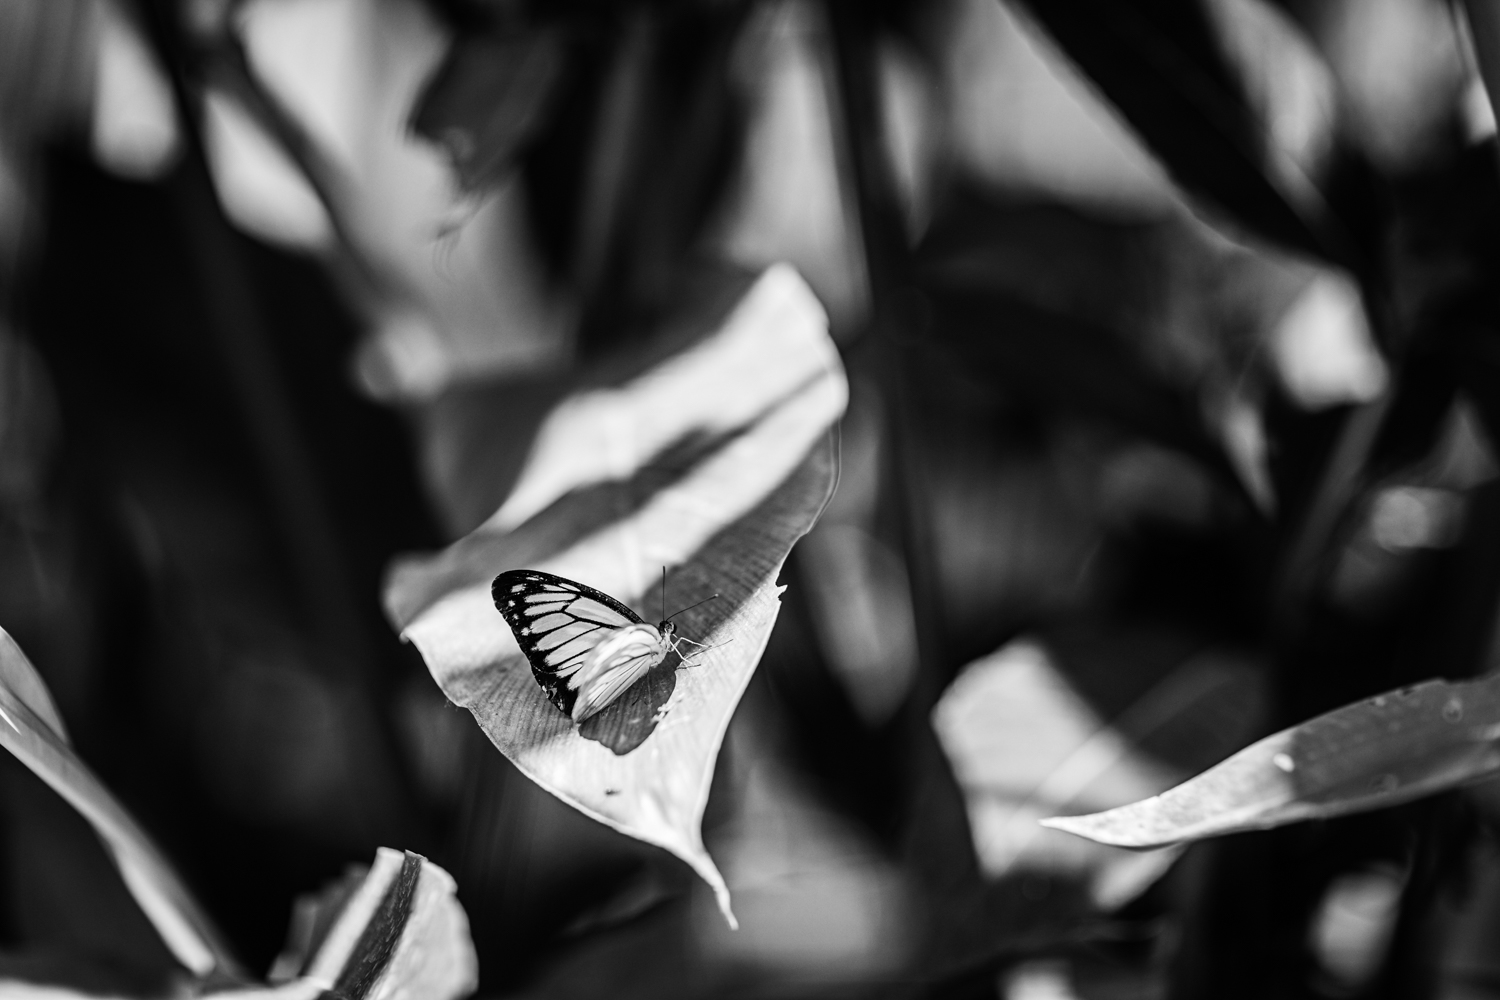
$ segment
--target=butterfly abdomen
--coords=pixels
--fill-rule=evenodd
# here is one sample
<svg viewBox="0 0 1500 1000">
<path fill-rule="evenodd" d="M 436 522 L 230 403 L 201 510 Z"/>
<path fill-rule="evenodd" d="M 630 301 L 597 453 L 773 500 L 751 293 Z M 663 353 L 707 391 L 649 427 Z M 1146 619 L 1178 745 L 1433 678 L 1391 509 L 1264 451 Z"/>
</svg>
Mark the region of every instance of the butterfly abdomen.
<svg viewBox="0 0 1500 1000">
<path fill-rule="evenodd" d="M 608 706 L 664 659 L 668 650 L 656 628 L 643 623 L 626 627 L 599 642 L 588 655 L 581 666 L 567 682 L 577 697 L 569 713 L 576 724 Z"/>
</svg>

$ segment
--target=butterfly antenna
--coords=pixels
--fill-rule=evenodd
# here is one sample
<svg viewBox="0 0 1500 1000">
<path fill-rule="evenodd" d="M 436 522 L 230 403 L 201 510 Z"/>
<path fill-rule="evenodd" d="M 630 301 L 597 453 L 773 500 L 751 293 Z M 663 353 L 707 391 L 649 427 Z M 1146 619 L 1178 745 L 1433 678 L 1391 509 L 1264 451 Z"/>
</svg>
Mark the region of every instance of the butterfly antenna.
<svg viewBox="0 0 1500 1000">
<path fill-rule="evenodd" d="M 663 620 L 665 620 L 665 594 L 666 568 L 663 564 L 662 571 L 661 596 L 661 611 L 663 615 Z"/>
<path fill-rule="evenodd" d="M 696 603 L 688 607 L 675 612 L 671 616 L 667 616 L 664 620 L 669 621 L 679 615 L 711 601 L 715 599 L 719 598 L 720 594 L 715 594 L 710 597 Z"/>
</svg>

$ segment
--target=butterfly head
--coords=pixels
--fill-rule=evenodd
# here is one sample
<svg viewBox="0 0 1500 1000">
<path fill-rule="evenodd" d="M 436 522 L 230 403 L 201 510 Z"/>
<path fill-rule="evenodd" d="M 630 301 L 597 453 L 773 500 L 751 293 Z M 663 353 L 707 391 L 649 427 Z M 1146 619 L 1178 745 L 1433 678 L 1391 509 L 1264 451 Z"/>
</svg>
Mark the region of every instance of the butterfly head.
<svg viewBox="0 0 1500 1000">
<path fill-rule="evenodd" d="M 673 650 L 677 649 L 676 642 L 674 638 L 677 630 L 677 625 L 671 620 L 677 616 L 718 598 L 718 593 L 702 601 L 676 612 L 661 621 L 658 627 L 663 648 Z"/>
</svg>

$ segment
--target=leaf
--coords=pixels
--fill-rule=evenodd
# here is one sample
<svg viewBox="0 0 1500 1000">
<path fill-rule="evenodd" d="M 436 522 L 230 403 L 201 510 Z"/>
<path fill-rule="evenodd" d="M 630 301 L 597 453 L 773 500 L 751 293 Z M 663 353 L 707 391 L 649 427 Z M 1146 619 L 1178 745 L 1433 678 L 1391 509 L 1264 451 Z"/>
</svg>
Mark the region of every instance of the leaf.
<svg viewBox="0 0 1500 1000">
<path fill-rule="evenodd" d="M 477 958 L 469 934 L 467 916 L 455 896 L 455 883 L 447 872 L 417 854 L 380 847 L 371 868 L 351 872 L 317 897 L 300 899 L 294 916 L 292 949 L 277 960 L 278 970 L 295 969 L 295 977 L 276 990 L 252 989 L 216 997 L 319 996 L 325 991 L 350 998 L 421 997 L 425 1000 L 451 1000 L 471 994 L 477 985 Z"/>
<path fill-rule="evenodd" d="M 0 743 L 87 819 L 109 849 L 127 887 L 177 960 L 197 976 L 236 975 L 239 968 L 211 924 L 160 851 L 71 748 L 45 684 L 12 638 L 0 629 Z"/>
<path fill-rule="evenodd" d="M 173 995 L 206 995 L 227 1000 L 309 1000 L 329 996 L 358 1000 L 417 997 L 423 1000 L 453 1000 L 470 995 L 477 985 L 477 958 L 469 935 L 467 916 L 455 897 L 456 885 L 447 872 L 417 854 L 380 847 L 372 867 L 357 866 L 318 896 L 299 899 L 293 920 L 291 949 L 276 960 L 269 986 L 236 984 L 225 989 L 222 981 L 199 982 L 188 992 Z M 0 996 L 57 1000 L 99 996 L 32 980 L 11 979 L 0 973 Z M 44 968 L 39 979 L 49 979 Z"/>
<path fill-rule="evenodd" d="M 1347 257 L 1319 193 L 1306 181 L 1274 168 L 1267 158 L 1268 146 L 1200 4 L 1185 0 L 1156 3 L 1070 0 L 1041 3 L 1029 0 L 1025 6 L 1141 136 L 1181 185 L 1233 214 L 1237 221 L 1289 246 L 1332 259 Z"/>
<path fill-rule="evenodd" d="M 713 833 L 743 924 L 737 932 L 701 915 L 691 921 L 692 945 L 712 962 L 752 966 L 789 979 L 816 979 L 823 985 L 884 981 L 897 974 L 909 958 L 915 939 L 915 910 L 899 870 L 847 820 L 820 803 L 777 759 L 761 720 L 748 712 L 736 720 L 729 738 L 732 751 L 722 779 L 734 790 L 734 810 Z"/>
<path fill-rule="evenodd" d="M 38 717 L 57 738 L 66 743 L 69 739 L 61 716 L 45 683 L 11 636 L 0 628 L 0 682 Z"/>
<path fill-rule="evenodd" d="M 1464 683 L 1429 681 L 1348 705 L 1258 741 L 1205 772 L 1157 796 L 1093 815 L 1045 819 L 1042 824 L 1106 844 L 1137 848 L 1156 847 L 1246 830 L 1271 828 L 1302 820 L 1326 818 L 1389 807 L 1454 787 L 1500 769 L 1500 676 Z"/>
<path fill-rule="evenodd" d="M 496 747 L 537 783 L 593 819 L 679 855 L 710 884 L 731 923 L 727 887 L 703 845 L 699 827 L 724 730 L 765 646 L 779 609 L 777 575 L 793 543 L 810 529 L 832 492 L 837 456 L 828 428 L 843 412 L 848 388 L 820 306 L 793 269 L 780 264 L 764 273 L 718 331 L 621 386 L 579 392 L 560 404 L 545 421 L 512 495 L 485 524 L 440 554 L 398 564 L 386 588 L 386 609 L 451 700 L 469 709 Z M 655 615 L 662 567 L 667 567 L 666 593 L 673 605 L 686 605 L 716 592 L 722 597 L 680 617 L 680 633 L 712 647 L 695 667 L 678 669 L 672 657 L 579 731 L 547 701 L 490 596 L 491 579 L 506 569 L 534 568 L 579 580 Z"/>
<path fill-rule="evenodd" d="M 1273 492 L 1257 444 L 1263 444 L 1256 398 L 1264 364 L 1258 340 L 1275 328 L 1286 308 L 1316 272 L 1308 265 L 1286 257 L 1234 247 L 1197 224 L 1103 222 L 1058 205 L 1011 205 L 984 192 L 959 185 L 950 190 L 915 258 L 931 321 L 926 340 L 941 344 L 966 364 L 979 366 L 1011 394 L 1037 408 L 1078 412 L 1188 453 L 1262 511 Z"/>
<path fill-rule="evenodd" d="M 1140 356 L 1108 331 L 1088 323 L 1045 311 L 1010 295 L 966 289 L 935 289 L 931 296 L 934 341 L 958 361 L 1037 407 L 1073 411 L 1108 421 L 1197 458 L 1231 484 L 1238 482 L 1220 447 L 1205 432 L 1203 419 L 1190 395 L 1173 386 L 1150 369 Z"/>
<path fill-rule="evenodd" d="M 1244 708 L 1247 674 L 1213 657 L 1193 657 L 1171 671 L 1108 724 L 1079 695 L 1045 648 L 1023 639 L 969 665 L 942 696 L 933 712 L 932 723 L 964 794 L 976 855 L 985 874 L 996 879 L 1020 871 L 1054 872 L 1085 877 L 1096 907 L 1114 910 L 1151 884 L 1177 857 L 1176 851 L 1160 851 L 1148 856 L 1082 843 L 1036 827 L 1036 821 L 1048 812 L 1126 801 L 1152 790 L 1170 787 L 1175 770 L 1142 749 L 1184 733 L 1202 741 L 1201 724 L 1217 722 L 1226 701 Z"/>
<path fill-rule="evenodd" d="M 464 34 L 459 37 L 421 95 L 411 125 L 416 132 L 446 147 L 465 189 L 474 190 L 499 180 L 521 148 L 542 126 L 563 69 L 562 41 L 556 28 L 534 27 L 495 34 Z"/>
</svg>

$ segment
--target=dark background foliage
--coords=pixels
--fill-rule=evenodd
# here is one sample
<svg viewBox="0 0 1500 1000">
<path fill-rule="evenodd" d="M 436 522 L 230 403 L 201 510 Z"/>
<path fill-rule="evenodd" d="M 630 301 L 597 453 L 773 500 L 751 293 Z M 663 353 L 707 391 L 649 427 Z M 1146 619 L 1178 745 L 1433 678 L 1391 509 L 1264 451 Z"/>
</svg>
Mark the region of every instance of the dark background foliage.
<svg viewBox="0 0 1500 1000">
<path fill-rule="evenodd" d="M 934 170 L 923 226 L 891 158 L 881 58 L 894 44 L 935 77 L 954 4 L 800 4 L 827 82 L 835 161 L 854 236 L 857 308 L 832 311 L 854 395 L 845 429 L 845 491 L 909 600 L 915 666 L 887 712 L 870 714 L 830 661 L 816 547 L 794 552 L 781 620 L 737 718 L 704 823 L 711 850 L 729 843 L 745 811 L 745 768 L 767 760 L 900 880 L 900 961 L 812 971 L 705 948 L 700 925 L 714 919 L 681 864 L 581 817 L 520 776 L 439 693 L 378 612 L 382 573 L 395 554 L 436 547 L 484 518 L 509 488 L 540 415 L 567 387 L 636 353 L 667 325 L 706 327 L 745 277 L 713 244 L 749 150 L 753 101 L 741 85 L 744 40 L 766 8 L 749 2 L 440 2 L 430 7 L 452 41 L 408 118 L 477 197 L 519 176 L 540 272 L 575 313 L 576 349 L 569 372 L 477 374 L 428 399 L 377 402 L 357 389 L 349 367 L 366 319 L 346 293 L 370 264 L 346 244 L 331 267 L 240 233 L 225 216 L 196 130 L 166 176 L 147 183 L 114 179 L 88 159 L 78 128 L 9 127 L 35 140 L 25 249 L 5 271 L 0 620 L 43 669 L 85 757 L 156 835 L 253 970 L 279 949 L 291 901 L 386 844 L 424 852 L 456 876 L 489 994 L 1014 996 L 1015 970 L 1062 967 L 1080 997 L 1490 996 L 1500 965 L 1465 944 L 1494 939 L 1497 890 L 1493 792 L 1451 792 L 1394 810 L 1202 843 L 1123 909 L 1102 911 L 1066 872 L 986 875 L 975 854 L 963 793 L 928 720 L 962 667 L 1018 637 L 1039 638 L 1097 718 L 1128 731 L 1131 706 L 1193 656 L 1229 649 L 1251 666 L 1227 701 L 1135 741 L 1156 759 L 1193 774 L 1261 735 L 1370 694 L 1430 677 L 1463 678 L 1489 671 L 1500 578 L 1500 485 L 1444 466 L 1457 434 L 1481 466 L 1500 437 L 1500 328 L 1496 311 L 1500 186 L 1494 135 L 1471 141 L 1448 106 L 1417 156 L 1396 162 L 1343 126 L 1316 171 L 1289 169 L 1208 5 L 1186 0 L 1033 2 L 1021 7 L 1184 192 L 1192 212 L 1126 216 L 998 185 L 955 163 Z M 16 765 L 6 763 L 1 931 L 16 956 L 62 955 L 74 975 L 149 989 L 171 964 L 78 820 Z M 1338 268 L 1352 280 L 1390 379 L 1383 395 L 1313 411 L 1265 373 L 1265 330 L 1296 290 L 1298 269 Z M 144 0 L 132 8 L 190 124 L 206 87 L 228 80 L 324 190 L 328 177 L 273 93 L 260 89 L 235 38 L 229 6 Z M 1399 908 L 1377 972 L 1353 986 L 1331 979 L 1308 932 L 1341 876 L 1399 872 Z M 1461 515 L 1444 543 L 1392 549 L 1370 541 L 1381 498 L 1404 487 L 1440 491 Z M 1267 442 L 1259 484 L 1225 430 L 1225 400 L 1249 402 Z M 1077 484 L 1144 454 L 1162 472 L 1141 493 L 1100 495 Z M 1311 50 L 1345 3 L 1294 2 L 1274 10 Z M 418 457 L 436 441 L 461 455 L 455 475 L 434 477 Z"/>
</svg>

